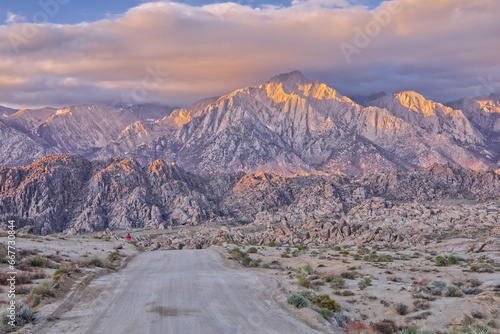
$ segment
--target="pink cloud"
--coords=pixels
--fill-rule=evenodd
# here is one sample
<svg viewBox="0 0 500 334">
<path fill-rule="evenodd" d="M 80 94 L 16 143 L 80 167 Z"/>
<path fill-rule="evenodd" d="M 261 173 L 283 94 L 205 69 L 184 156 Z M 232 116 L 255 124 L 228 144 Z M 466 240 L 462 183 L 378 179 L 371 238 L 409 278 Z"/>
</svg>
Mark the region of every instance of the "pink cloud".
<svg viewBox="0 0 500 334">
<path fill-rule="evenodd" d="M 309 0 L 296 2 L 290 7 L 273 7 L 253 8 L 232 3 L 215 4 L 199 7 L 169 2 L 146 3 L 132 9 L 117 18 L 73 25 L 66 25 L 18 23 L 0 26 L 0 70 L 17 85 L 3 85 L 0 95 L 0 104 L 33 105 L 59 105 L 68 101 L 65 92 L 72 96 L 78 90 L 90 100 L 113 101 L 118 96 L 142 86 L 149 68 L 160 68 L 165 77 L 157 85 L 149 85 L 147 97 L 150 101 L 177 105 L 190 103 L 201 97 L 223 94 L 241 87 L 261 83 L 277 73 L 299 69 L 312 76 L 317 76 L 346 94 L 367 93 L 383 90 L 412 89 L 439 99 L 451 99 L 460 94 L 473 94 L 478 75 L 491 74 L 500 80 L 498 31 L 500 26 L 497 16 L 500 11 L 500 2 L 489 0 L 418 0 L 395 0 L 401 9 L 376 30 L 376 17 L 392 5 L 388 1 L 373 11 L 344 1 Z M 356 36 L 370 28 L 376 32 L 363 47 L 356 47 Z M 357 48 L 348 62 L 340 46 L 343 42 Z M 28 39 L 23 33 L 29 28 L 36 30 L 36 36 Z M 21 38 L 15 51 L 12 46 L 13 35 Z M 61 84 L 66 80 L 84 85 Z M 43 78 L 52 77 L 54 85 Z"/>
</svg>

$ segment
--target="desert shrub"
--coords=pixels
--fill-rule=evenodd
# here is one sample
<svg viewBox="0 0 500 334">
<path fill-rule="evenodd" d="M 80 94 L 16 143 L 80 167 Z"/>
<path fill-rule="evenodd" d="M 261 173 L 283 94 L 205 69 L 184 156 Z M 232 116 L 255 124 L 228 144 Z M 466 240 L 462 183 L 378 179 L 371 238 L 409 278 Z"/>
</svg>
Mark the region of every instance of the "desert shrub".
<svg viewBox="0 0 500 334">
<path fill-rule="evenodd" d="M 345 329 L 346 333 L 351 334 L 356 334 L 365 333 L 368 329 L 367 325 L 360 321 L 351 321 L 350 323 L 349 321 L 345 327 Z"/>
<path fill-rule="evenodd" d="M 298 280 L 298 284 L 301 286 L 308 288 L 312 286 L 311 281 L 308 279 L 307 274 L 306 272 L 301 271 L 300 273 L 296 275 L 296 277 Z"/>
<path fill-rule="evenodd" d="M 470 270 L 473 272 L 479 272 L 481 268 L 481 265 L 480 265 L 476 263 L 470 263 L 469 266 L 470 266 Z"/>
<path fill-rule="evenodd" d="M 453 285 L 449 285 L 448 287 L 447 285 L 447 290 L 445 295 L 449 297 L 459 297 L 463 296 L 463 294 L 459 288 Z"/>
<path fill-rule="evenodd" d="M 394 322 L 395 321 L 385 319 L 384 320 L 374 323 L 370 324 L 370 328 L 376 332 L 376 333 L 385 334 L 392 334 L 398 331 L 399 329 Z"/>
<path fill-rule="evenodd" d="M 467 325 L 461 328 L 460 332 L 466 334 L 493 334 L 493 332 L 485 326 L 482 324 L 476 322 L 470 325 Z"/>
<path fill-rule="evenodd" d="M 261 268 L 268 269 L 270 268 L 270 265 L 267 263 L 262 263 L 261 266 Z"/>
<path fill-rule="evenodd" d="M 339 308 L 334 299 L 330 298 L 330 296 L 326 294 L 320 294 L 318 297 L 320 301 L 319 304 L 320 308 L 327 308 L 328 310 L 337 311 L 339 310 Z"/>
<path fill-rule="evenodd" d="M 367 254 L 369 255 L 365 255 L 363 258 L 364 261 L 373 262 L 379 262 L 380 258 L 377 254 Z"/>
<path fill-rule="evenodd" d="M 449 264 L 448 259 L 442 256 L 437 256 L 435 260 L 436 265 L 439 266 L 447 266 Z"/>
<path fill-rule="evenodd" d="M 384 307 L 388 307 L 390 306 L 389 302 L 386 302 L 388 301 L 382 299 L 381 301 L 380 299 L 380 305 L 381 303 Z"/>
<path fill-rule="evenodd" d="M 307 300 L 303 297 L 297 294 L 292 294 L 287 298 L 287 302 L 292 305 L 293 305 L 298 308 L 303 308 L 307 307 Z"/>
<path fill-rule="evenodd" d="M 89 262 L 90 265 L 98 267 L 105 267 L 105 264 L 103 260 L 98 257 L 94 255 L 95 256 L 92 256 Z"/>
<path fill-rule="evenodd" d="M 369 275 L 366 276 L 365 277 L 364 275 L 363 280 L 366 284 L 367 285 L 371 285 L 373 278 L 373 276 Z"/>
<path fill-rule="evenodd" d="M 28 285 L 18 285 L 15 290 L 16 294 L 29 294 L 31 290 L 31 287 Z"/>
<path fill-rule="evenodd" d="M 414 252 L 412 256 L 410 257 L 414 258 L 418 258 L 422 255 L 418 252 Z"/>
<path fill-rule="evenodd" d="M 25 284 L 31 283 L 33 278 L 33 274 L 31 272 L 27 271 L 21 271 L 23 272 L 19 272 L 16 276 L 16 283 Z M 5 274 L 7 278 L 11 276 L 7 274 L 6 274 Z"/>
<path fill-rule="evenodd" d="M 309 275 L 314 274 L 318 274 L 318 272 L 311 267 L 311 266 L 307 264 L 300 268 L 300 270 L 301 270 L 305 272 Z"/>
<path fill-rule="evenodd" d="M 27 306 L 31 307 L 35 307 L 40 303 L 41 299 L 42 298 L 38 295 L 29 295 L 25 301 Z"/>
<path fill-rule="evenodd" d="M 431 288 L 430 291 L 431 295 L 436 296 L 441 296 L 442 294 L 442 289 L 440 288 Z"/>
<path fill-rule="evenodd" d="M 309 301 L 314 304 L 318 303 L 320 301 L 318 296 L 313 292 L 310 290 L 304 290 L 299 293 L 302 297 L 303 297 L 307 299 Z"/>
<path fill-rule="evenodd" d="M 47 274 L 42 270 L 37 270 L 31 273 L 31 278 L 34 279 L 42 279 L 47 277 Z"/>
<path fill-rule="evenodd" d="M 433 334 L 433 332 L 424 330 L 422 330 L 414 328 L 406 328 L 408 329 L 404 329 L 397 332 L 396 334 Z"/>
<path fill-rule="evenodd" d="M 448 260 L 449 264 L 458 264 L 459 260 L 457 256 L 451 255 L 453 256 L 449 256 L 447 260 Z"/>
<path fill-rule="evenodd" d="M 54 274 L 53 279 L 53 280 L 57 281 L 61 279 L 62 275 L 64 274 L 62 270 L 61 269 L 57 269 Z"/>
<path fill-rule="evenodd" d="M 341 251 L 342 250 L 341 246 L 337 245 L 335 246 L 333 246 L 333 250 L 337 251 Z"/>
<path fill-rule="evenodd" d="M 229 257 L 239 262 L 246 267 L 254 267 L 258 266 L 258 262 L 257 262 L 240 249 L 237 247 L 232 249 L 228 252 L 233 256 Z"/>
<path fill-rule="evenodd" d="M 430 308 L 430 304 L 426 301 L 422 299 L 417 299 L 413 301 L 413 304 L 416 309 L 425 310 Z"/>
<path fill-rule="evenodd" d="M 356 279 L 356 273 L 347 271 L 345 272 L 343 272 L 339 275 L 343 278 L 346 279 L 350 279 L 352 280 Z"/>
<path fill-rule="evenodd" d="M 341 278 L 336 278 L 332 280 L 330 284 L 331 288 L 341 289 L 345 287 L 346 285 L 346 283 L 345 279 Z"/>
<path fill-rule="evenodd" d="M 276 243 L 273 241 L 270 242 L 266 244 L 268 245 L 266 246 L 271 247 L 276 247 Z"/>
<path fill-rule="evenodd" d="M 229 249 L 229 253 L 235 260 L 240 261 L 244 257 L 246 253 L 242 251 L 239 247 L 237 247 L 230 250 Z"/>
<path fill-rule="evenodd" d="M 438 288 L 443 289 L 447 286 L 446 282 L 439 280 L 432 280 L 430 284 L 432 284 L 430 285 Z"/>
<path fill-rule="evenodd" d="M 381 262 L 392 262 L 394 258 L 391 255 L 387 254 L 382 254 L 380 255 L 378 260 Z"/>
<path fill-rule="evenodd" d="M 290 255 L 288 253 L 284 252 L 280 254 L 280 257 L 283 258 L 290 258 Z"/>
<path fill-rule="evenodd" d="M 345 296 L 345 297 L 349 296 L 353 296 L 354 294 L 355 293 L 350 290 L 338 290 L 333 292 L 336 293 L 334 294 L 341 296 Z"/>
<path fill-rule="evenodd" d="M 482 283 L 482 282 L 477 279 L 472 278 L 467 281 L 472 287 L 478 287 L 483 284 Z"/>
<path fill-rule="evenodd" d="M 428 318 L 432 313 L 428 311 L 406 318 L 405 320 L 420 320 Z"/>
<path fill-rule="evenodd" d="M 252 265 L 253 261 L 253 259 L 251 257 L 247 256 L 245 256 L 241 262 L 242 264 L 243 265 L 247 267 Z"/>
<path fill-rule="evenodd" d="M 328 319 L 331 313 L 331 311 L 327 308 L 321 308 L 319 312 L 322 316 L 323 318 Z"/>
<path fill-rule="evenodd" d="M 485 290 L 478 288 L 471 288 L 469 289 L 462 290 L 464 291 L 462 292 L 468 295 L 476 295 L 481 293 Z"/>
<path fill-rule="evenodd" d="M 393 305 L 396 312 L 400 315 L 406 315 L 408 312 L 408 306 L 402 303 L 397 303 Z"/>
<path fill-rule="evenodd" d="M 494 321 L 496 320 L 491 319 L 493 320 L 491 320 L 486 324 L 492 328 L 496 328 L 494 329 L 498 328 L 498 326 L 496 322 Z"/>
<path fill-rule="evenodd" d="M 323 282 L 328 283 L 332 281 L 335 277 L 334 273 L 330 272 L 325 274 L 324 274 L 320 277 Z M 318 265 L 318 267 L 326 267 L 323 265 Z"/>
<path fill-rule="evenodd" d="M 38 295 L 41 297 L 54 297 L 55 293 L 52 288 L 52 282 L 50 281 L 46 281 L 42 283 L 33 287 L 31 290 L 30 294 L 33 295 Z"/>
<path fill-rule="evenodd" d="M 21 302 L 16 302 L 14 311 L 15 317 L 15 322 L 18 326 L 22 326 L 34 320 L 35 311 L 23 303 Z M 1 325 L 2 323 L 2 329 L 6 332 L 13 327 L 8 324 L 12 321 L 9 317 L 10 314 L 8 310 L 5 310 L 2 314 Z"/>
<path fill-rule="evenodd" d="M 116 263 L 120 261 L 121 261 L 121 254 L 118 252 L 112 252 L 107 256 L 107 260 L 111 263 Z"/>
<path fill-rule="evenodd" d="M 306 245 L 302 246 L 298 246 L 297 249 L 300 253 L 302 251 L 306 252 L 308 250 L 308 246 L 304 246 Z"/>
<path fill-rule="evenodd" d="M 45 265 L 45 261 L 43 260 L 41 256 L 36 255 L 36 256 L 33 257 L 28 259 L 26 263 L 31 266 L 36 267 L 42 267 Z"/>
<path fill-rule="evenodd" d="M 247 252 L 247 253 L 251 254 L 253 253 L 257 253 L 258 250 L 256 249 L 258 248 L 252 247 L 248 249 Z"/>
<path fill-rule="evenodd" d="M 481 312 L 474 310 L 471 313 L 472 317 L 475 319 L 484 319 L 485 317 Z"/>
<path fill-rule="evenodd" d="M 368 286 L 364 280 L 360 280 L 362 281 L 359 281 L 357 285 L 359 286 L 357 287 L 361 290 L 363 290 Z"/>
<path fill-rule="evenodd" d="M 27 257 L 33 255 L 37 255 L 37 252 L 31 249 L 18 249 L 18 251 L 19 255 L 23 257 Z"/>
</svg>

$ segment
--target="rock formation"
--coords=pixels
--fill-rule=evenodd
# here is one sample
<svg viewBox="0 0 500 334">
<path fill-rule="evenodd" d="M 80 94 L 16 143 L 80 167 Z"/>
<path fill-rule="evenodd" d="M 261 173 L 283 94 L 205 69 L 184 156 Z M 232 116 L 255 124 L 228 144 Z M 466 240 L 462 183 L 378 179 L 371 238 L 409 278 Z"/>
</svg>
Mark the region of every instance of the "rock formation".
<svg viewBox="0 0 500 334">
<path fill-rule="evenodd" d="M 370 209 L 370 217 L 393 216 L 382 211 L 391 209 L 394 202 L 435 201 L 446 199 L 477 200 L 490 200 L 498 198 L 500 191 L 500 176 L 492 171 L 478 172 L 451 165 L 433 165 L 427 168 L 408 172 L 385 172 L 358 179 L 341 176 L 312 175 L 308 174 L 283 177 L 268 171 L 255 174 L 235 173 L 212 173 L 201 175 L 192 174 L 177 165 L 158 160 L 144 167 L 133 159 L 110 158 L 105 160 L 90 161 L 79 155 L 60 154 L 47 156 L 28 166 L 0 169 L 0 221 L 5 222 L 14 218 L 18 227 L 30 226 L 37 235 L 64 232 L 72 234 L 83 232 L 102 231 L 107 229 L 158 228 L 162 229 L 174 225 L 217 225 L 221 223 L 272 225 L 278 223 L 283 223 L 282 233 L 287 234 L 287 223 L 308 224 L 307 228 L 313 230 L 317 223 L 325 224 L 320 229 L 325 236 L 340 235 L 344 236 L 364 231 L 358 224 L 377 219 L 357 214 Z M 411 211 L 404 208 L 397 212 Z M 375 224 L 369 224 L 371 229 Z"/>
</svg>

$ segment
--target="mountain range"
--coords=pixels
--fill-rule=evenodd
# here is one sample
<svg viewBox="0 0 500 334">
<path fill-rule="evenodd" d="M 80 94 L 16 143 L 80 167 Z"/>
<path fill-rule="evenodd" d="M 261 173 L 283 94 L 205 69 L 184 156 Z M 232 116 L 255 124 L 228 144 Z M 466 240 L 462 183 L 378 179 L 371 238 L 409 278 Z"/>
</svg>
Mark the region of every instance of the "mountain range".
<svg viewBox="0 0 500 334">
<path fill-rule="evenodd" d="M 426 168 L 407 172 L 393 171 L 375 174 L 362 178 L 355 178 L 344 176 L 307 175 L 281 176 L 271 172 L 249 173 L 240 172 L 226 173 L 193 174 L 176 165 L 157 160 L 142 167 L 136 160 L 115 158 L 90 161 L 80 155 L 60 154 L 47 156 L 28 166 L 0 168 L 0 211 L 1 231 L 8 220 L 14 219 L 18 228 L 27 226 L 35 233 L 44 235 L 63 231 L 70 234 L 99 231 L 107 229 L 164 228 L 173 225 L 194 225 L 227 223 L 240 224 L 258 221 L 270 223 L 278 221 L 300 222 L 341 220 L 354 207 L 370 200 L 379 201 L 410 202 L 417 201 L 424 202 L 448 199 L 486 200 L 498 199 L 500 193 L 500 175 L 492 171 L 478 172 L 449 164 L 440 165 L 434 164 Z"/>
<path fill-rule="evenodd" d="M 496 95 L 468 98 L 446 105 L 428 100 L 416 92 L 406 91 L 355 98 L 358 103 L 316 80 L 310 80 L 297 71 L 276 76 L 260 86 L 242 88 L 223 96 L 204 99 L 187 108 L 177 109 L 155 105 L 111 106 L 104 104 L 92 104 L 55 108 L 13 110 L 8 108 L 0 108 L 0 166 L 9 167 L 27 165 L 47 155 L 66 153 L 79 154 L 89 160 L 104 160 L 110 157 L 132 158 L 140 164 L 145 166 L 160 158 L 168 164 L 175 163 L 189 172 L 200 174 L 242 171 L 248 173 L 270 171 L 282 175 L 307 173 L 322 174 L 339 174 L 359 177 L 382 171 L 397 170 L 406 171 L 431 165 L 449 163 L 475 170 L 499 169 L 500 139 L 500 96 Z"/>
</svg>

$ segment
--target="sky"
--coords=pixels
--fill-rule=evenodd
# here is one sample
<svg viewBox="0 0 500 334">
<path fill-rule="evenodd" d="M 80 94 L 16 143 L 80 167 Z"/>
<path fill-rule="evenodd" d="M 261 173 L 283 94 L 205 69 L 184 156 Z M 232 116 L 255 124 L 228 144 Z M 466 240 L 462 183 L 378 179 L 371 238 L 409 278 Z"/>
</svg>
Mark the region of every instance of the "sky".
<svg viewBox="0 0 500 334">
<path fill-rule="evenodd" d="M 73 104 L 103 102 L 115 104 L 159 103 L 174 106 L 186 106 L 204 97 L 219 96 L 243 87 L 264 83 L 276 74 L 299 70 L 312 79 L 318 79 L 348 96 L 405 90 L 414 90 L 437 102 L 447 102 L 466 97 L 500 92 L 500 1 L 494 0 L 269 0 L 244 0 L 233 2 L 195 0 L 180 2 L 125 0 L 98 1 L 54 0 L 25 1 L 1 0 L 0 5 L 0 105 L 17 108 L 49 106 L 59 107 Z"/>
</svg>

